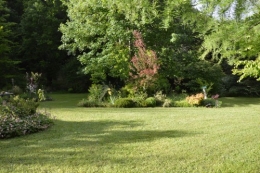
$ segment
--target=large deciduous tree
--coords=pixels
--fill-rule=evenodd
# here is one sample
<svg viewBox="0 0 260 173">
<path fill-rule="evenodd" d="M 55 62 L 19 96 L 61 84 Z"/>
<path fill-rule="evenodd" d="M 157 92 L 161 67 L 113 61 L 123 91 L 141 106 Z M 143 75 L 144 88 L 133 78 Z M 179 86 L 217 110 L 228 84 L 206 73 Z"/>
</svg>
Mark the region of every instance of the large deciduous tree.
<svg viewBox="0 0 260 173">
<path fill-rule="evenodd" d="M 198 54 L 196 50 L 199 48 L 202 41 L 199 33 L 194 29 L 194 23 L 190 22 L 193 18 L 199 19 L 201 26 L 203 23 L 199 15 L 200 13 L 195 9 L 190 1 L 176 0 L 175 1 L 169 0 L 135 0 L 131 1 L 119 0 L 91 0 L 87 1 L 81 0 L 72 0 L 68 1 L 62 0 L 68 9 L 68 14 L 69 20 L 59 27 L 63 35 L 61 49 L 65 49 L 71 54 L 75 55 L 84 67 L 83 72 L 91 74 L 94 81 L 104 81 L 108 76 L 120 78 L 126 80 L 129 76 L 129 64 L 134 53 L 134 38 L 132 33 L 135 29 L 142 34 L 145 43 L 148 50 L 154 50 L 160 63 L 158 86 L 169 86 L 164 84 L 168 81 L 176 84 L 175 80 L 179 81 L 186 78 L 187 81 L 194 80 L 198 78 L 205 78 L 205 74 L 196 74 L 190 75 L 186 72 L 198 61 Z M 219 80 L 209 78 L 214 82 Z"/>
<path fill-rule="evenodd" d="M 260 5 L 258 1 L 250 0 L 236 0 L 238 1 L 230 0 L 224 1 L 212 1 L 205 6 L 202 10 L 206 12 L 206 14 L 211 14 L 214 22 L 210 23 L 205 30 L 204 41 L 201 48 L 202 53 L 201 58 L 206 59 L 211 56 L 213 60 L 214 59 L 219 61 L 226 60 L 233 66 L 233 73 L 239 75 L 241 80 L 247 77 L 253 77 L 260 81 L 260 56 L 259 52 L 260 46 L 260 32 L 259 34 L 260 24 L 259 20 L 260 18 Z M 202 5 L 205 1 L 201 1 Z"/>
<path fill-rule="evenodd" d="M 129 63 L 131 55 L 131 46 L 132 32 L 134 29 L 141 30 L 148 24 L 152 22 L 157 16 L 156 4 L 148 0 L 138 0 L 128 1 L 116 0 L 112 1 L 108 0 L 92 0 L 86 1 L 82 0 L 72 1 L 63 1 L 68 8 L 67 10 L 69 19 L 66 23 L 61 25 L 60 29 L 63 34 L 62 39 L 63 43 L 60 48 L 68 51 L 69 53 L 77 55 L 78 59 L 85 67 L 83 71 L 92 75 L 92 79 L 95 81 L 100 81 L 104 80 L 109 76 L 124 79 L 128 78 L 129 68 Z"/>
</svg>

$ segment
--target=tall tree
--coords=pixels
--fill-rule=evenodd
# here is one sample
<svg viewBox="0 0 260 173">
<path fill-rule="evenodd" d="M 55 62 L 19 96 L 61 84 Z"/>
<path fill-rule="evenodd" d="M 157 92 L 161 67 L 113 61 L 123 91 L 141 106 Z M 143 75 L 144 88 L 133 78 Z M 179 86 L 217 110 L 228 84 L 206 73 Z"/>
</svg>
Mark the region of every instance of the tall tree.
<svg viewBox="0 0 260 173">
<path fill-rule="evenodd" d="M 30 72 L 30 71 L 42 73 L 43 77 L 46 80 L 45 85 L 52 85 L 52 83 L 57 77 L 58 72 L 62 65 L 64 64 L 67 57 L 66 53 L 57 49 L 60 44 L 61 34 L 58 30 L 60 23 L 66 21 L 66 15 L 64 6 L 62 6 L 60 0 L 46 0 L 44 1 L 34 0 L 23 1 L 24 8 L 24 12 L 21 18 L 21 33 L 22 41 L 20 49 L 20 57 L 22 61 L 21 66 L 26 72 Z"/>
<path fill-rule="evenodd" d="M 130 2 L 128 1 L 117 0 L 111 1 L 107 0 L 97 1 L 71 0 L 73 1 L 63 1 L 68 8 L 67 10 L 69 19 L 65 24 L 61 25 L 60 29 L 63 34 L 62 39 L 63 45 L 59 48 L 67 50 L 70 53 L 75 54 L 79 60 L 85 67 L 83 71 L 92 75 L 92 79 L 98 81 L 106 80 L 107 76 L 118 77 L 125 80 L 128 76 L 129 70 L 129 63 L 131 55 L 131 46 L 132 32 L 134 29 L 141 30 L 147 24 L 152 22 L 157 15 L 156 3 L 152 3 L 148 0 L 134 0 Z"/>
<path fill-rule="evenodd" d="M 16 69 L 16 64 L 19 62 L 14 59 L 14 58 L 10 56 L 10 52 L 12 51 L 13 43 L 11 40 L 12 33 L 11 29 L 10 29 L 13 24 L 14 23 L 9 22 L 8 19 L 10 11 L 7 7 L 6 2 L 5 0 L 0 0 L 0 80 L 0 87 L 2 87 L 8 84 L 8 83 L 11 84 L 11 78 L 15 77 L 14 76 L 14 73 Z"/>
<path fill-rule="evenodd" d="M 229 62 L 230 65 L 233 65 L 233 73 L 240 75 L 240 80 L 241 80 L 247 77 L 253 77 L 260 81 L 260 69 L 259 65 L 260 61 L 260 55 L 258 50 L 260 49 L 260 43 L 259 39 L 260 35 L 259 31 L 260 27 L 259 18 L 260 20 L 260 12 L 259 14 L 260 5 L 258 1 L 250 0 L 243 1 L 241 0 L 234 1 L 232 0 L 227 0 L 225 1 L 212 1 L 205 6 L 202 10 L 212 14 L 212 22 L 205 30 L 204 41 L 201 50 L 202 53 L 201 58 L 204 59 L 210 56 L 215 60 L 220 61 L 220 62 L 225 59 Z M 205 3 L 202 0 L 201 3 Z"/>
<path fill-rule="evenodd" d="M 187 72 L 198 60 L 198 55 L 197 51 L 202 41 L 199 33 L 194 29 L 194 23 L 190 22 L 192 17 L 200 20 L 199 11 L 195 9 L 190 1 L 176 0 L 175 1 L 169 0 L 135 0 L 130 2 L 123 0 L 104 0 L 94 1 L 75 0 L 67 1 L 63 1 L 67 8 L 69 20 L 59 27 L 63 35 L 61 48 L 76 56 L 80 62 L 84 65 L 84 72 L 92 75 L 92 79 L 98 81 L 104 80 L 109 76 L 120 78 L 124 80 L 129 77 L 129 64 L 134 52 L 133 46 L 134 39 L 131 33 L 135 30 L 141 33 L 146 44 L 147 49 L 155 51 L 160 63 L 158 86 L 162 86 L 169 80 L 179 80 L 185 78 L 196 80 L 196 78 L 204 78 L 205 75 L 199 74 L 191 76 Z M 203 26 L 203 20 L 199 23 Z"/>
</svg>

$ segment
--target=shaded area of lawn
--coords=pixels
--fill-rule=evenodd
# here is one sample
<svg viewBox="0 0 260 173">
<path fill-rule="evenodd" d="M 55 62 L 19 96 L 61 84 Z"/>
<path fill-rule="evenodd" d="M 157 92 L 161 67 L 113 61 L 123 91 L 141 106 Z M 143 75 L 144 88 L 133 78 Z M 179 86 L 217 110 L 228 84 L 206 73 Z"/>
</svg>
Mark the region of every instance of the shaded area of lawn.
<svg viewBox="0 0 260 173">
<path fill-rule="evenodd" d="M 143 122 L 139 121 L 112 121 L 108 120 L 94 121 L 79 122 L 55 120 L 55 126 L 44 132 L 14 139 L 5 140 L 1 141 L 1 148 L 2 154 L 0 155 L 1 165 L 9 165 L 9 171 L 15 171 L 15 167 L 19 166 L 20 164 L 30 166 L 37 164 L 48 165 L 52 168 L 56 166 L 60 167 L 64 166 L 63 160 L 67 162 L 69 159 L 72 165 L 78 164 L 82 166 L 82 164 L 93 164 L 97 166 L 101 164 L 124 162 L 130 159 L 127 153 L 131 154 L 135 150 L 135 144 L 147 142 L 147 146 L 149 147 L 149 143 L 156 140 L 177 138 L 193 136 L 198 133 L 180 130 L 137 130 L 137 128 L 142 128 Z M 10 151 L 13 147 L 17 147 L 21 149 L 14 152 Z M 113 158 L 113 157 L 116 152 L 120 157 Z M 134 145 L 129 148 L 124 146 L 129 144 Z M 124 159 L 122 156 L 122 152 L 124 152 Z M 136 156 L 137 159 L 140 156 Z"/>
<path fill-rule="evenodd" d="M 223 108 L 214 108 L 210 109 L 193 107 L 194 108 L 133 108 L 129 109 L 111 108 L 81 108 L 74 106 L 84 95 L 79 94 L 71 95 L 55 95 L 54 101 L 42 103 L 41 108 L 50 108 L 52 115 L 56 116 L 55 125 L 46 131 L 13 139 L 0 140 L 0 172 L 73 172 L 130 172 L 181 172 L 238 172 L 260 172 L 260 162 L 259 109 L 260 98 L 220 98 L 223 102 Z"/>
</svg>

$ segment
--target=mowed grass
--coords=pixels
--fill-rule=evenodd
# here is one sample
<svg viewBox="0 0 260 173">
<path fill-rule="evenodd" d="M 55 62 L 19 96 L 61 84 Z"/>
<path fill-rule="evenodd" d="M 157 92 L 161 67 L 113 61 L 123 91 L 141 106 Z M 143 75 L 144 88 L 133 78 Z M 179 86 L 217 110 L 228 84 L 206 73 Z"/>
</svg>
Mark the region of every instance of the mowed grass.
<svg viewBox="0 0 260 173">
<path fill-rule="evenodd" d="M 61 172 L 68 173 L 90 173 L 94 172 L 107 173 L 140 173 L 144 172 L 159 173 L 182 173 L 191 172 L 198 173 L 223 172 L 232 173 L 260 173 L 260 98 L 221 98 L 223 108 L 134 108 L 130 109 L 110 108 L 84 108 L 76 107 L 77 102 L 86 96 L 82 94 L 60 94 L 52 95 L 54 101 L 41 103 L 41 109 L 45 109 L 56 117 L 55 125 L 46 131 L 13 139 L 0 140 L 0 172 L 44 172 L 57 173 Z"/>
</svg>

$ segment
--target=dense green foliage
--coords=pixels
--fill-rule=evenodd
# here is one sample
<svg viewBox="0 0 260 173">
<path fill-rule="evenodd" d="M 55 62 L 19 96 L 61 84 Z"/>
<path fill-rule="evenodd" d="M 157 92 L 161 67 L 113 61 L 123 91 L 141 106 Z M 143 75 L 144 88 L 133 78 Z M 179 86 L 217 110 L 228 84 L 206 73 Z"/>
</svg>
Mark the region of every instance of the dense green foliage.
<svg viewBox="0 0 260 173">
<path fill-rule="evenodd" d="M 11 28 L 14 24 L 14 23 L 9 21 L 8 19 L 10 15 L 10 9 L 8 8 L 5 0 L 0 0 L 0 80 L 0 86 L 5 86 L 8 82 L 11 83 L 11 79 L 14 75 L 16 72 L 17 68 L 16 66 L 19 61 L 16 60 L 16 58 L 11 56 L 12 48 L 13 50 L 14 43 L 12 40 L 12 35 L 14 34 L 11 29 Z"/>
<path fill-rule="evenodd" d="M 243 1 L 241 0 L 237 1 L 229 0 L 224 1 L 213 1 L 207 5 L 211 8 L 206 8 L 203 10 L 207 13 L 211 12 L 211 13 L 215 12 L 215 17 L 213 18 L 218 18 L 218 20 L 211 21 L 206 24 L 208 28 L 204 31 L 209 33 L 204 36 L 204 41 L 201 48 L 202 52 L 201 57 L 206 59 L 207 55 L 211 55 L 213 59 L 220 61 L 227 59 L 230 64 L 234 66 L 233 73 L 239 75 L 241 80 L 247 77 L 253 77 L 260 81 L 259 58 L 259 29 L 260 26 L 259 21 L 259 3 L 256 1 Z"/>
<path fill-rule="evenodd" d="M 149 97 L 145 99 L 145 106 L 148 107 L 155 107 L 156 105 L 156 99 L 153 97 Z"/>
<path fill-rule="evenodd" d="M 22 99 L 17 96 L 15 97 L 11 97 L 10 99 L 6 100 L 0 100 L 0 138 L 9 138 L 28 134 L 33 133 L 44 130 L 51 126 L 53 122 L 49 116 L 45 111 L 45 113 L 37 112 L 37 108 L 40 104 L 34 101 L 36 100 Z"/>
<path fill-rule="evenodd" d="M 0 7 L 0 68 L 1 88 L 10 89 L 12 85 L 16 85 L 25 91 L 26 85 L 24 78 L 25 73 L 37 72 L 42 74 L 41 88 L 47 91 L 63 90 L 71 92 L 87 92 L 92 83 L 105 84 L 113 87 L 118 91 L 126 86 L 131 86 L 134 92 L 145 91 L 150 97 L 158 91 L 162 91 L 167 94 L 171 92 L 194 94 L 200 92 L 202 86 L 207 86 L 210 94 L 220 93 L 224 95 L 238 95 L 242 93 L 246 95 L 257 95 L 257 83 L 252 81 L 259 78 L 259 21 L 259 5 L 257 1 L 227 0 L 221 1 L 193 0 L 189 1 L 181 0 L 135 0 L 130 2 L 119 0 L 87 0 L 44 0 L 0 0 Z M 137 32 L 141 35 L 140 39 L 136 38 Z M 142 43 L 143 46 L 137 46 L 136 42 Z M 237 83 L 238 79 L 242 83 Z"/>
</svg>

